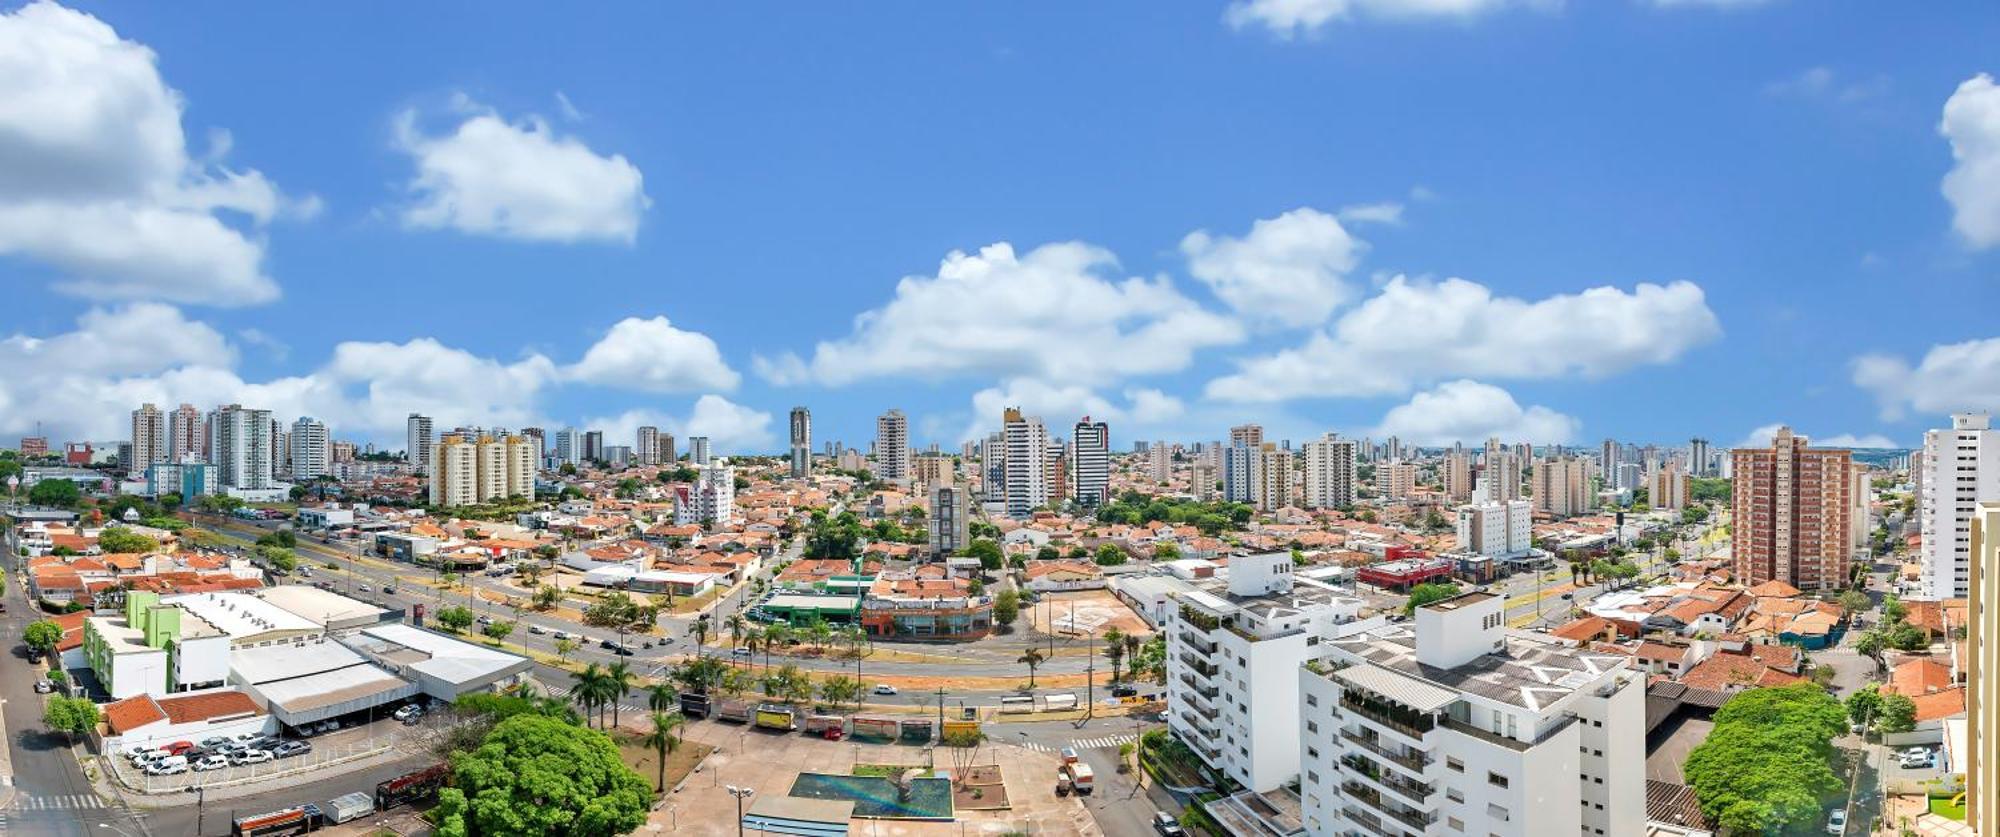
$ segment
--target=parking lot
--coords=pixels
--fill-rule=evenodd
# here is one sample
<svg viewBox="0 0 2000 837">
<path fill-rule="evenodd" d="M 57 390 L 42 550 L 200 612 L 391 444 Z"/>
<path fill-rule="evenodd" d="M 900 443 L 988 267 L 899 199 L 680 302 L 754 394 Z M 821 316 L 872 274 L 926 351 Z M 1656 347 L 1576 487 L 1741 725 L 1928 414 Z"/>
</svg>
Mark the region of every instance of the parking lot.
<svg viewBox="0 0 2000 837">
<path fill-rule="evenodd" d="M 190 769 L 166 775 L 154 775 L 135 765 L 126 753 L 107 753 L 104 759 L 122 785 L 148 793 L 160 793 L 200 786 L 213 787 L 248 783 L 311 771 L 384 751 L 395 745 L 408 729 L 386 711 L 372 723 L 364 723 L 302 739 L 287 735 L 282 737 L 285 742 L 298 741 L 310 749 L 285 757 L 273 756 L 270 760 L 203 770 Z"/>
<path fill-rule="evenodd" d="M 1687 758 L 1693 749 L 1706 739 L 1713 728 L 1713 722 L 1705 719 L 1684 716 L 1668 723 L 1676 725 L 1671 729 L 1656 730 L 1654 737 L 1659 743 L 1648 754 L 1646 760 L 1646 776 L 1650 779 L 1678 784 L 1684 783 L 1683 769 Z"/>
</svg>

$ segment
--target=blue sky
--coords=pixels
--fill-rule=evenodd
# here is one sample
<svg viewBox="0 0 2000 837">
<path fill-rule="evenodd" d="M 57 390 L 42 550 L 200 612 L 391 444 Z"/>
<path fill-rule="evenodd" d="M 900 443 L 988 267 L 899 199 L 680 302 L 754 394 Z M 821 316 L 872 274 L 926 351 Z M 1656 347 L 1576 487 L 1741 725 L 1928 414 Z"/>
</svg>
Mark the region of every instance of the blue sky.
<svg viewBox="0 0 2000 837">
<path fill-rule="evenodd" d="M 1988 81 L 2000 13 L 1991 3 L 1850 4 L 1733 0 L 1259 0 L 1255 3 L 935 4 L 422 5 L 363 15 L 335 6 L 198 3 L 5 7 L 1 36 L 0 103 L 0 275 L 10 291 L 0 330 L 0 438 L 45 425 L 56 438 L 114 439 L 138 400 L 244 403 L 327 418 L 339 437 L 399 442 L 402 414 L 420 408 L 449 422 L 594 426 L 622 436 L 641 423 L 718 436 L 732 450 L 774 450 L 790 405 L 812 407 L 819 437 L 865 447 L 875 414 L 894 406 L 911 414 L 918 440 L 949 444 L 997 425 L 999 405 L 1019 403 L 1061 427 L 1086 411 L 1110 418 L 1115 441 L 1217 439 L 1233 423 L 1262 420 L 1279 437 L 1397 432 L 1409 439 L 1739 441 L 1778 421 L 1825 440 L 1909 445 L 1950 410 L 1999 407 L 2000 95 Z"/>
</svg>

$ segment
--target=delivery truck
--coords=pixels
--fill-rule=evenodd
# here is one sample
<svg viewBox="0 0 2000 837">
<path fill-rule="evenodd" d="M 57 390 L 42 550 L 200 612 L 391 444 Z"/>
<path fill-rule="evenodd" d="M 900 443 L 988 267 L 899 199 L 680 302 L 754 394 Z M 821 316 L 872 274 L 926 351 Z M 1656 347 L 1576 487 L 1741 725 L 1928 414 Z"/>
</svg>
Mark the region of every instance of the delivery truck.
<svg viewBox="0 0 2000 837">
<path fill-rule="evenodd" d="M 374 812 L 374 799 L 366 792 L 355 792 L 332 799 L 321 809 L 328 822 L 336 824 L 349 822 Z"/>
<path fill-rule="evenodd" d="M 1079 795 L 1090 795 L 1094 787 L 1094 774 L 1089 765 L 1079 761 L 1074 763 L 1066 763 L 1059 768 L 1058 777 L 1059 784 L 1066 783 Z"/>
</svg>

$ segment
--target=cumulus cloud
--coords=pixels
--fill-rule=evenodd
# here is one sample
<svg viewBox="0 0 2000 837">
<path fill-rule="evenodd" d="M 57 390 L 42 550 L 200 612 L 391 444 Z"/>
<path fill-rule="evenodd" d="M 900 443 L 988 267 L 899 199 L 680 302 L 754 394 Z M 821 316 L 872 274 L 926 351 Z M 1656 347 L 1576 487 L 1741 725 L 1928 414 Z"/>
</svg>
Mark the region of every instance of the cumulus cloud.
<svg viewBox="0 0 2000 837">
<path fill-rule="evenodd" d="M 1338 318 L 1329 329 L 1315 333 L 1302 346 L 1238 362 L 1238 372 L 1211 381 L 1205 389 L 1209 397 L 1233 401 L 1263 402 L 1308 397 L 1367 396 L 1402 393 L 1434 381 L 1457 377 L 1540 379 L 1564 377 L 1603 378 L 1640 365 L 1667 363 L 1722 334 L 1699 286 L 1682 280 L 1666 285 L 1643 283 L 1629 291 L 1607 286 L 1532 301 L 1494 295 L 1486 286 L 1456 278 L 1433 282 L 1400 276 L 1390 279 L 1380 293 Z"/>
<path fill-rule="evenodd" d="M 1955 164 L 1942 181 L 1941 192 L 1954 209 L 1953 228 L 1972 248 L 1981 249 L 2000 243 L 2000 89 L 1989 74 L 1982 73 L 1961 83 L 1945 105 L 1939 131 L 1950 143 Z"/>
<path fill-rule="evenodd" d="M 960 435 L 960 441 L 980 439 L 997 429 L 1003 409 L 1019 406 L 1025 414 L 1042 417 L 1052 437 L 1067 437 L 1072 423 L 1085 416 L 1112 424 L 1116 434 L 1135 428 L 1153 427 L 1178 418 L 1186 412 L 1186 406 L 1181 400 L 1158 389 L 1129 388 L 1122 391 L 1123 403 L 1102 395 L 1090 387 L 1078 385 L 1057 385 L 1034 379 L 1016 378 L 977 391 L 972 397 L 972 420 Z"/>
<path fill-rule="evenodd" d="M 614 325 L 600 340 L 590 347 L 580 361 L 564 370 L 570 379 L 610 387 L 651 392 L 683 392 L 705 390 L 734 390 L 741 376 L 724 361 L 715 341 L 702 333 L 677 329 L 664 315 L 647 319 L 627 318 Z"/>
<path fill-rule="evenodd" d="M 310 215 L 318 209 L 317 198 L 287 199 L 259 172 L 229 170 L 218 163 L 230 147 L 227 133 L 217 132 L 205 159 L 192 159 L 182 127 L 183 97 L 160 77 L 155 54 L 94 17 L 43 1 L 0 15 L 0 253 L 50 265 L 63 274 L 58 290 L 99 299 L 148 299 L 230 306 L 266 303 L 279 297 L 279 286 L 265 272 L 262 227 L 280 214 Z"/>
<path fill-rule="evenodd" d="M 1491 437 L 1528 440 L 1539 443 L 1564 444 L 1577 437 L 1581 423 L 1576 419 L 1541 405 L 1522 407 L 1505 389 L 1467 379 L 1448 381 L 1430 390 L 1416 393 L 1408 402 L 1390 409 L 1372 433 L 1376 436 L 1395 436 L 1407 443 L 1432 446 L 1462 442 L 1475 443 Z"/>
<path fill-rule="evenodd" d="M 491 109 L 461 98 L 457 105 L 465 117 L 454 129 L 434 137 L 419 128 L 416 110 L 405 110 L 396 120 L 396 147 L 411 157 L 416 170 L 407 187 L 413 202 L 400 212 L 406 226 L 421 229 L 453 229 L 464 233 L 539 242 L 607 241 L 629 244 L 635 240 L 642 213 L 650 206 L 640 170 L 620 154 L 600 155 L 575 137 L 560 134 L 538 114 L 510 122 Z"/>
<path fill-rule="evenodd" d="M 1861 434 L 1844 433 L 1823 437 L 1803 433 L 1794 427 L 1794 435 L 1805 435 L 1813 447 L 1836 448 L 1898 448 L 1903 447 L 1884 435 L 1878 434 Z M 1778 429 L 1784 425 L 1780 423 L 1772 423 L 1754 428 L 1734 447 L 1769 447 Z"/>
<path fill-rule="evenodd" d="M 808 360 L 791 354 L 755 358 L 754 367 L 764 378 L 783 385 L 811 382 L 834 386 L 887 377 L 910 377 L 934 380 L 957 376 L 1034 377 L 1098 386 L 1128 376 L 1182 370 L 1198 349 L 1242 341 L 1244 329 L 1230 318 L 1207 311 L 1177 291 L 1168 279 L 1115 278 L 1116 259 L 1108 251 L 1081 242 L 1046 244 L 1019 256 L 1007 242 L 990 245 L 976 253 L 950 252 L 934 276 L 905 276 L 889 303 L 857 316 L 849 337 L 819 343 Z"/>
<path fill-rule="evenodd" d="M 1299 208 L 1274 218 L 1255 221 L 1249 233 L 1241 238 L 1213 235 L 1204 229 L 1187 235 L 1180 244 L 1193 276 L 1208 285 L 1218 297 L 1242 315 L 1254 320 L 1292 327 L 1320 324 L 1353 293 L 1346 279 L 1367 247 L 1365 243 L 1351 235 L 1336 217 L 1311 208 Z M 1392 212 L 1380 205 L 1342 210 L 1368 220 L 1399 219 L 1400 206 Z"/>
<path fill-rule="evenodd" d="M 776 438 L 771 429 L 772 417 L 770 413 L 735 403 L 720 395 L 706 394 L 696 400 L 687 415 L 676 415 L 650 409 L 632 410 L 615 415 L 588 419 L 583 426 L 605 432 L 608 438 L 635 438 L 638 426 L 653 426 L 676 436 L 679 448 L 685 450 L 687 436 L 707 436 L 711 441 L 711 449 L 720 454 L 730 455 L 763 453 L 776 449 Z"/>
<path fill-rule="evenodd" d="M 1226 9 L 1224 19 L 1233 28 L 1263 27 L 1280 38 L 1291 38 L 1301 34 L 1311 35 L 1326 25 L 1360 18 L 1408 21 L 1449 19 L 1469 19 L 1488 12 L 1515 5 L 1546 5 L 1515 0 L 1237 0 Z"/>
<path fill-rule="evenodd" d="M 1989 338 L 1932 346 L 1914 368 L 1902 357 L 1882 353 L 1862 355 L 1853 362 L 1852 382 L 1875 396 L 1884 420 L 1900 419 L 1909 411 L 1937 414 L 1971 410 L 2000 410 L 2000 338 Z"/>
</svg>

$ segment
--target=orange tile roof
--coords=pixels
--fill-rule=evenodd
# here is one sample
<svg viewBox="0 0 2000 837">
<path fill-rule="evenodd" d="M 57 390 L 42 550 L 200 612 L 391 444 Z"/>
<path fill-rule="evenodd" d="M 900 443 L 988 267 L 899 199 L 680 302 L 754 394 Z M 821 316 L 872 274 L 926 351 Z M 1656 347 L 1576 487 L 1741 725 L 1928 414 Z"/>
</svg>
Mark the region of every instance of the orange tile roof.
<svg viewBox="0 0 2000 837">
<path fill-rule="evenodd" d="M 1914 698 L 1954 686 L 1954 679 L 1949 666 L 1933 658 L 1915 658 L 1897 665 L 1893 670 L 1889 682 L 1883 691 L 1895 693 Z"/>
<path fill-rule="evenodd" d="M 158 700 L 158 706 L 174 724 L 197 722 L 225 716 L 264 713 L 248 695 L 239 691 L 230 690 L 177 696 Z"/>
<path fill-rule="evenodd" d="M 1602 638 L 1613 627 L 1611 621 L 1595 616 L 1585 616 L 1565 624 L 1551 631 L 1553 636 L 1574 642 L 1584 642 Z"/>
<path fill-rule="evenodd" d="M 1966 710 L 1965 688 L 1960 687 L 1953 688 L 1915 697 L 1911 700 L 1916 706 L 1915 720 L 1919 722 L 1939 720 L 1963 714 Z"/>
<path fill-rule="evenodd" d="M 1770 686 L 1801 682 L 1805 679 L 1774 668 L 1748 654 L 1727 652 L 1716 654 L 1696 665 L 1682 675 L 1679 682 L 1689 687 L 1716 690 L 1725 690 L 1731 687 Z"/>
<path fill-rule="evenodd" d="M 158 704 L 148 695 L 141 694 L 103 706 L 103 715 L 108 729 L 115 734 L 122 734 L 132 729 L 162 720 L 168 717 Z"/>
<path fill-rule="evenodd" d="M 1749 588 L 1747 592 L 1754 596 L 1760 597 L 1773 597 L 1788 598 L 1800 596 L 1801 590 L 1780 580 L 1774 579 Z"/>
</svg>

